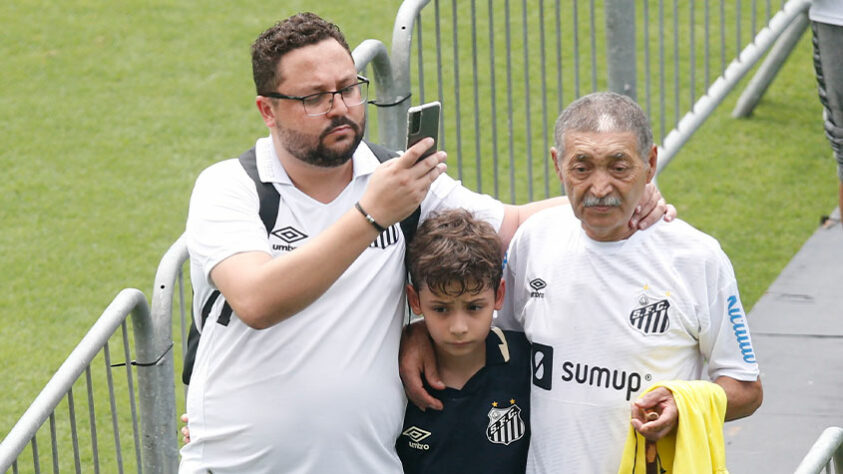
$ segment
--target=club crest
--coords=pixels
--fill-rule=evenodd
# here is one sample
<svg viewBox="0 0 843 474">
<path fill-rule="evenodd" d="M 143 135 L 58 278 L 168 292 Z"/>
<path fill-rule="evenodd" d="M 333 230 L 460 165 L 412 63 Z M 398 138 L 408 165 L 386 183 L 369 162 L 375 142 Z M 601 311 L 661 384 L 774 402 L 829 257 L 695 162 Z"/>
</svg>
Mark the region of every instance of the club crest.
<svg viewBox="0 0 843 474">
<path fill-rule="evenodd" d="M 631 326 L 640 332 L 646 335 L 653 335 L 664 334 L 670 326 L 668 311 L 670 307 L 670 302 L 666 299 L 659 299 L 651 297 L 643 293 L 637 299 L 637 304 L 640 306 L 632 310 L 629 316 L 629 322 Z"/>
<path fill-rule="evenodd" d="M 526 430 L 526 426 L 520 415 L 522 410 L 514 402 L 509 408 L 498 408 L 494 407 L 488 412 L 489 422 L 486 432 L 487 438 L 493 443 L 508 445 L 524 436 Z"/>
</svg>

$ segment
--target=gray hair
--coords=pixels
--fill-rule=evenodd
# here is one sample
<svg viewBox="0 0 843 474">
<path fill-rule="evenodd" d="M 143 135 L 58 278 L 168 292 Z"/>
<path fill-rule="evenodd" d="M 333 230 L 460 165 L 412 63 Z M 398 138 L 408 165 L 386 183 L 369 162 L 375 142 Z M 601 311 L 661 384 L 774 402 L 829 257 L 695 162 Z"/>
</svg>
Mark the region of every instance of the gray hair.
<svg viewBox="0 0 843 474">
<path fill-rule="evenodd" d="M 564 156 L 564 144 L 565 134 L 570 131 L 585 132 L 632 132 L 637 138 L 638 151 L 641 159 L 647 162 L 653 143 L 653 135 L 648 119 L 639 105 L 629 97 L 612 92 L 596 92 L 582 97 L 571 103 L 559 116 L 555 125 L 555 145 L 559 156 Z"/>
</svg>

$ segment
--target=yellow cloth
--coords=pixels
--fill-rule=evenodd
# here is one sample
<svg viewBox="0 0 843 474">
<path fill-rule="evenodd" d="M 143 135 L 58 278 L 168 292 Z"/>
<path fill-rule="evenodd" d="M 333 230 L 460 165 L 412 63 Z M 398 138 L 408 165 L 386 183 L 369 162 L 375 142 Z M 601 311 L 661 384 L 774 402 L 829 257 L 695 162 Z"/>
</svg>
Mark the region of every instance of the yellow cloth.
<svg viewBox="0 0 843 474">
<path fill-rule="evenodd" d="M 717 384 L 705 381 L 671 381 L 654 384 L 645 393 L 662 386 L 670 390 L 673 394 L 678 411 L 678 428 L 657 442 L 657 448 L 663 472 L 686 474 L 728 473 L 725 461 L 725 448 L 723 434 L 723 426 L 727 404 L 725 391 Z M 631 426 L 624 448 L 619 474 L 646 473 L 645 446 L 645 438 L 636 432 Z"/>
</svg>

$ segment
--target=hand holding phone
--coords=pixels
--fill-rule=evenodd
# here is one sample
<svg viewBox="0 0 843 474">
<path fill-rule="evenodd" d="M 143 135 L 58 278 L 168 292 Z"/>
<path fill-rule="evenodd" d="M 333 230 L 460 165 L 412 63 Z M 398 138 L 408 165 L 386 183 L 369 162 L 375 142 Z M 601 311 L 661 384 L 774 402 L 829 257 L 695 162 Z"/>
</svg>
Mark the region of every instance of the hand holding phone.
<svg viewBox="0 0 843 474">
<path fill-rule="evenodd" d="M 442 105 L 437 101 L 432 102 L 413 107 L 408 110 L 407 133 L 407 140 L 405 150 L 408 149 L 423 138 L 430 137 L 434 139 L 434 145 L 421 154 L 419 160 L 423 159 L 437 151 L 438 145 L 439 117 Z"/>
</svg>

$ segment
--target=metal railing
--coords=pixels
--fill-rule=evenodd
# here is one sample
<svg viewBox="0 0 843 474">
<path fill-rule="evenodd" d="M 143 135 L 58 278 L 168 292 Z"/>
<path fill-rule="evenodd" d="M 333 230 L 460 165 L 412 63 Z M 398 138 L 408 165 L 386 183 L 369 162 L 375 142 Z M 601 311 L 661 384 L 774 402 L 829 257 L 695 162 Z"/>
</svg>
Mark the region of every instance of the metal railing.
<svg viewBox="0 0 843 474">
<path fill-rule="evenodd" d="M 172 361 L 179 361 L 175 366 L 175 385 L 181 385 L 183 389 L 180 395 L 176 400 L 176 405 L 173 409 L 179 409 L 178 413 L 184 413 L 184 404 L 187 394 L 187 387 L 181 383 L 181 371 L 188 338 L 187 333 L 192 320 L 192 290 L 190 290 L 190 300 L 186 296 L 188 289 L 184 276 L 184 267 L 189 258 L 184 234 L 172 244 L 160 261 L 156 273 L 151 302 L 151 309 L 152 319 L 162 326 L 173 328 L 179 332 L 176 339 L 179 343 L 171 361 L 171 371 L 173 367 Z M 175 417 L 172 424 L 166 429 L 175 431 Z M 174 318 L 174 308 L 178 310 L 178 319 Z M 169 334 L 172 335 L 172 329 Z"/>
<path fill-rule="evenodd" d="M 839 427 L 830 427 L 825 429 L 795 470 L 795 474 L 819 474 L 820 472 L 833 473 L 843 473 L 843 428 Z"/>
<path fill-rule="evenodd" d="M 566 103 L 594 90 L 613 90 L 636 98 L 650 117 L 660 149 L 659 171 L 663 170 L 695 132 L 773 44 L 797 23 L 775 57 L 780 65 L 801 33 L 809 0 L 792 0 L 775 5 L 769 0 L 612 0 L 600 3 L 594 0 L 406 0 L 400 6 L 393 29 L 391 55 L 380 42 L 363 43 L 354 51 L 358 69 L 366 69 L 369 58 L 376 58 L 374 75 L 378 93 L 378 114 L 370 121 L 377 124 L 378 142 L 395 149 L 403 149 L 407 108 L 412 104 L 436 99 L 443 103 L 440 145 L 450 153 L 448 172 L 471 188 L 510 202 L 523 202 L 559 194 L 561 189 L 548 160 L 553 122 Z M 768 85 L 778 68 L 772 67 L 761 77 Z M 756 102 L 765 89 L 754 85 L 752 93 Z M 368 50 L 376 45 L 379 50 L 377 56 Z"/>
<path fill-rule="evenodd" d="M 0 444 L 0 472 L 18 472 L 31 463 L 31 472 L 40 472 L 42 464 L 50 464 L 53 472 L 59 472 L 61 465 L 72 465 L 76 472 L 122 472 L 126 471 L 147 472 L 176 472 L 168 467 L 168 461 L 177 460 L 172 447 L 176 445 L 175 412 L 171 342 L 169 327 L 162 327 L 150 313 L 145 297 L 138 289 L 125 289 L 119 293 L 57 371 L 34 401 Z M 106 387 L 96 385 L 92 365 L 101 354 L 105 369 Z M 113 363 L 110 340 L 113 336 L 122 342 L 123 363 Z M 49 429 L 49 462 L 39 443 L 39 433 L 47 420 Z M 95 400 L 108 396 L 109 417 L 106 421 L 97 410 Z M 78 410 L 74 386 L 79 385 L 76 393 L 85 390 L 87 402 L 87 412 Z M 133 361 L 126 320 L 131 313 L 135 348 Z M 131 446 L 127 446 L 126 435 L 121 436 L 120 424 L 132 423 Z M 112 368 L 124 366 L 126 378 L 115 377 Z M 66 419 L 56 411 L 60 404 L 66 404 L 68 411 Z M 104 426 L 110 428 L 111 436 L 102 436 Z M 31 454 L 22 456 L 28 445 Z M 136 370 L 137 388 L 133 385 Z M 47 433 L 40 433 L 41 440 Z"/>
</svg>

